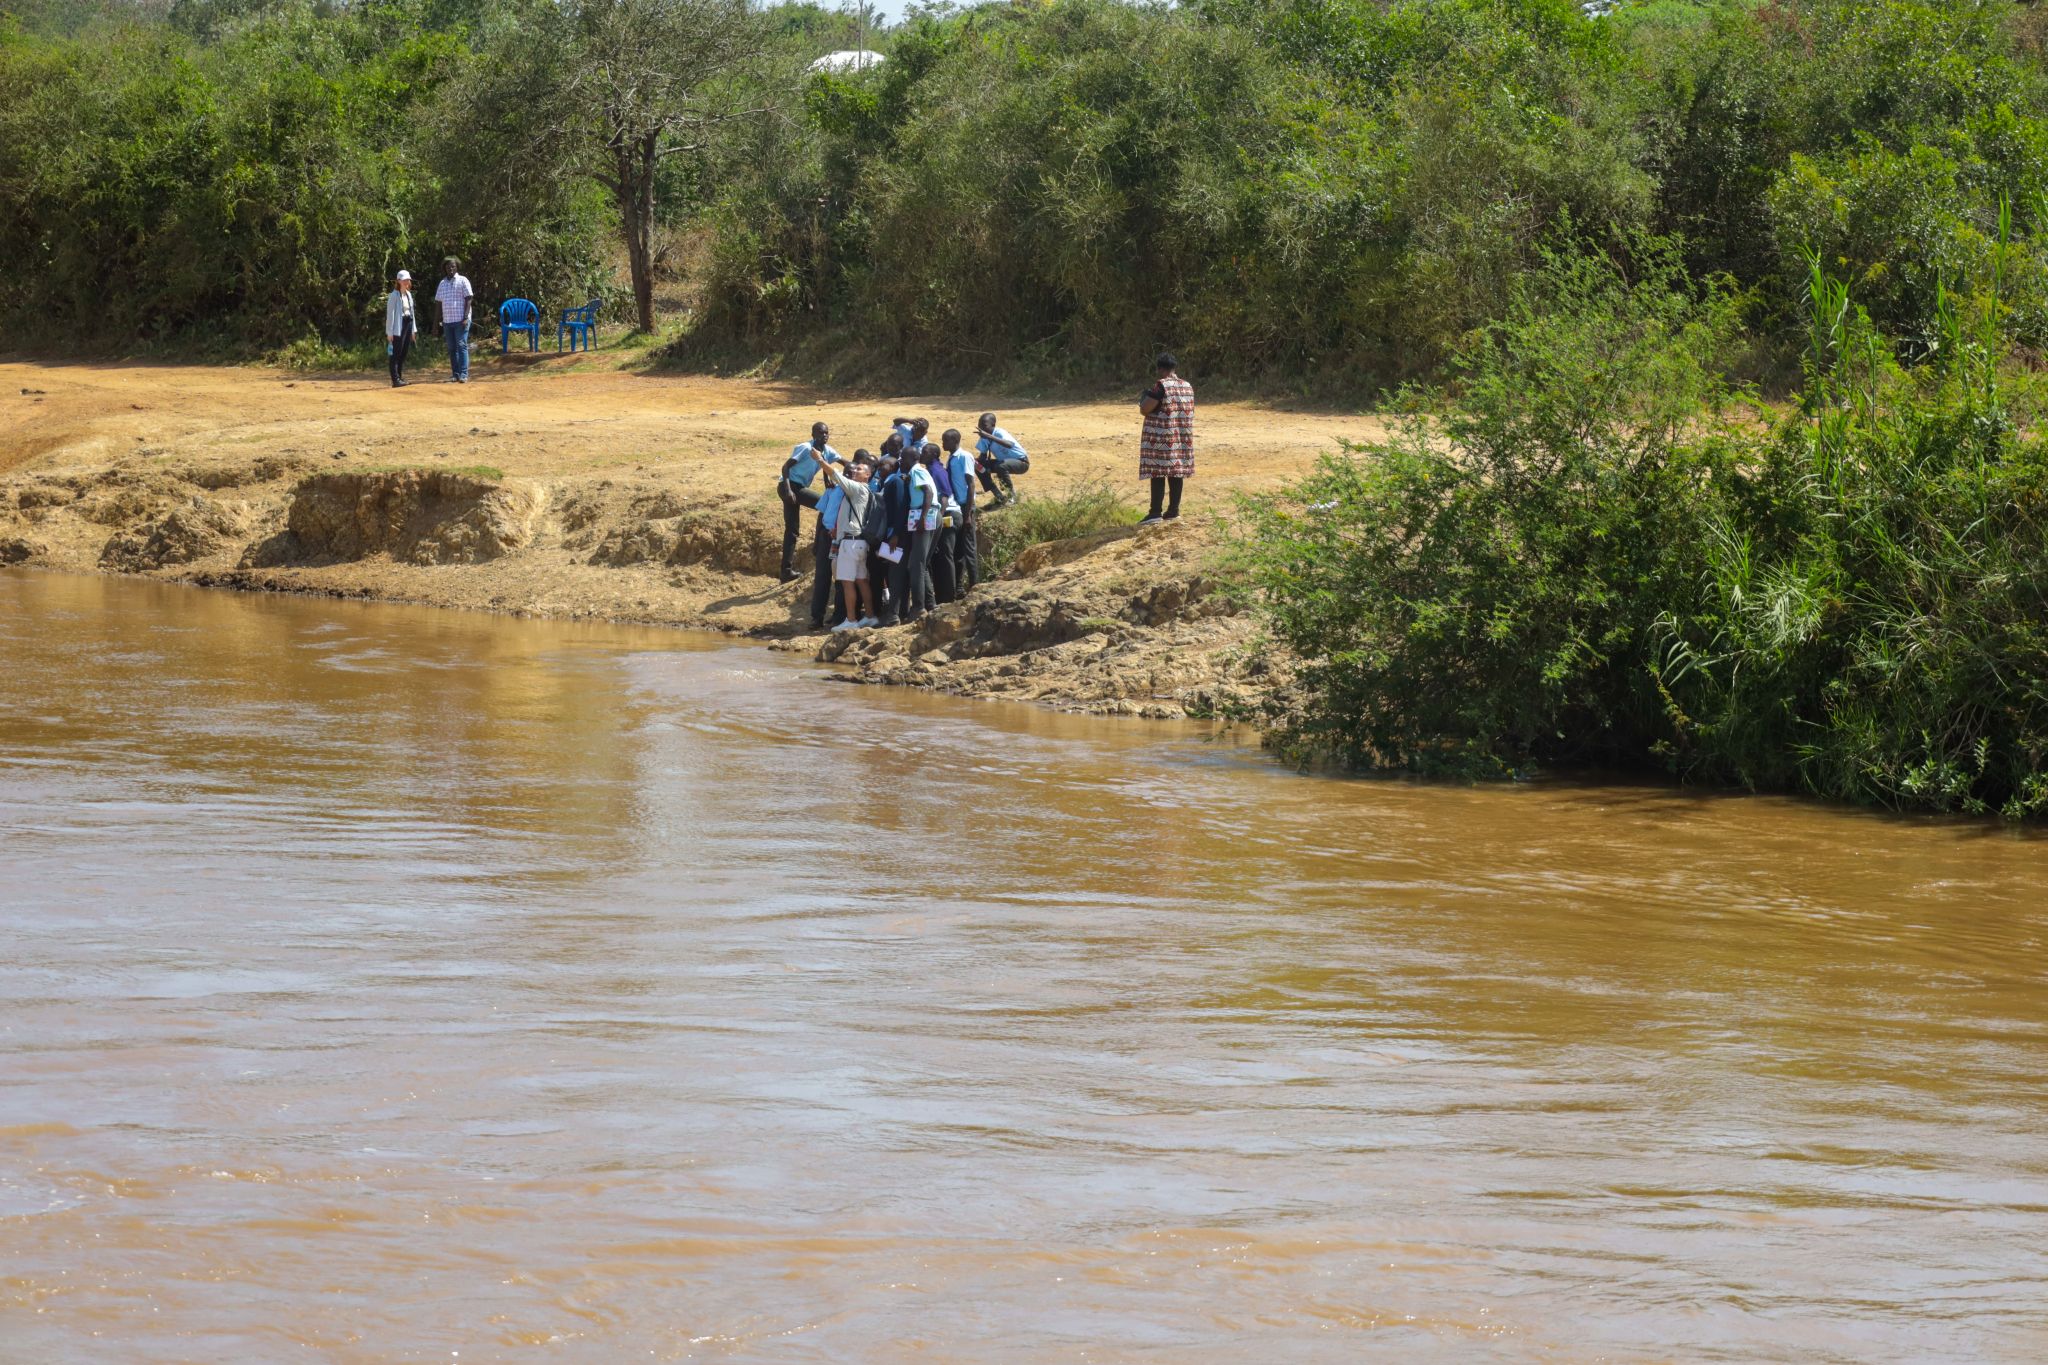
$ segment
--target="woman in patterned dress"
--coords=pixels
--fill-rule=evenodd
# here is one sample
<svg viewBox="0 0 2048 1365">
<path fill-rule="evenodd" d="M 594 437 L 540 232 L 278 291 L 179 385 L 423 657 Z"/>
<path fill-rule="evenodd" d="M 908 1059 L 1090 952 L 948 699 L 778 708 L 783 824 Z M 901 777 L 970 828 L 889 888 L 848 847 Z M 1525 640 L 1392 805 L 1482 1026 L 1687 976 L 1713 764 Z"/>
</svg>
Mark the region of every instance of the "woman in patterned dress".
<svg viewBox="0 0 2048 1365">
<path fill-rule="evenodd" d="M 1141 395 L 1139 406 L 1144 418 L 1140 452 L 1140 477 L 1151 480 L 1151 510 L 1142 525 L 1178 518 L 1184 481 L 1194 473 L 1193 386 L 1177 375 L 1177 362 L 1171 354 L 1162 354 L 1156 359 L 1157 381 Z"/>
</svg>

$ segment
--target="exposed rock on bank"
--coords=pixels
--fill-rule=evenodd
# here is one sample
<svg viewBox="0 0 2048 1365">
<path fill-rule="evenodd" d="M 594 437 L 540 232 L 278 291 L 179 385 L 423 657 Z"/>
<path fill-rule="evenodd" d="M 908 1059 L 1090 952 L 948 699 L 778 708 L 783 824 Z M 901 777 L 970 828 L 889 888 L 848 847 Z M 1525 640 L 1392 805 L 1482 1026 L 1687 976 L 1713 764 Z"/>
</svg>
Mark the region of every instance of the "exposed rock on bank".
<svg viewBox="0 0 2048 1365">
<path fill-rule="evenodd" d="M 780 511 L 728 495 L 709 503 L 688 503 L 677 491 L 636 481 L 624 482 L 607 479 L 565 497 L 562 515 L 566 548 L 586 551 L 585 563 L 612 567 L 701 565 L 738 574 L 773 576 L 780 567 Z"/>
<path fill-rule="evenodd" d="M 1160 717 L 1209 713 L 1222 701 L 1263 686 L 1266 666 L 1250 654 L 1251 631 L 1215 578 L 1212 537 L 1188 521 L 1031 547 L 1006 574 L 912 626 L 825 636 L 807 634 L 810 544 L 799 547 L 800 581 L 778 584 L 782 516 L 771 496 L 675 486 L 656 476 L 604 475 L 538 481 L 493 479 L 450 469 L 326 469 L 306 456 L 180 461 L 144 451 L 107 464 L 0 478 L 0 561 L 83 571 L 112 571 L 245 589 L 314 593 L 568 617 L 647 621 L 747 633 L 846 667 L 852 679 L 1032 701 L 1069 709 Z"/>
<path fill-rule="evenodd" d="M 144 456 L 95 470 L 21 476 L 0 482 L 0 562 L 39 563 L 68 568 L 94 567 L 123 572 L 142 572 L 190 564 L 225 554 L 240 554 L 251 532 L 282 513 L 283 502 L 277 482 L 297 466 L 277 459 L 212 463 L 186 470 L 165 469 Z M 210 492 L 232 489 L 240 496 L 230 499 L 208 496 Z"/>
<path fill-rule="evenodd" d="M 863 681 L 920 686 L 961 694 L 1012 697 L 1102 713 L 1168 717 L 1209 714 L 1262 683 L 1270 669 L 1251 646 L 1252 631 L 1215 576 L 1211 539 L 1191 523 L 1177 523 L 1054 542 L 1028 550 L 1004 576 L 909 626 L 832 635 L 820 647 L 819 658 L 848 666 Z"/>
<path fill-rule="evenodd" d="M 27 563 L 47 556 L 48 546 L 22 535 L 0 535 L 0 565 Z"/>
<path fill-rule="evenodd" d="M 336 564 L 385 554 L 395 561 L 416 565 L 479 564 L 502 557 L 530 543 L 547 498 L 533 485 L 500 483 L 453 472 L 414 469 L 385 473 L 335 473 L 315 475 L 300 482 L 291 495 L 284 530 L 251 547 L 242 560 L 244 567 Z"/>
<path fill-rule="evenodd" d="M 133 572 L 187 564 L 227 551 L 244 537 L 251 526 L 252 514 L 245 503 L 223 503 L 198 494 L 160 515 L 139 517 L 133 529 L 117 530 L 102 549 L 99 561 L 104 568 Z"/>
</svg>

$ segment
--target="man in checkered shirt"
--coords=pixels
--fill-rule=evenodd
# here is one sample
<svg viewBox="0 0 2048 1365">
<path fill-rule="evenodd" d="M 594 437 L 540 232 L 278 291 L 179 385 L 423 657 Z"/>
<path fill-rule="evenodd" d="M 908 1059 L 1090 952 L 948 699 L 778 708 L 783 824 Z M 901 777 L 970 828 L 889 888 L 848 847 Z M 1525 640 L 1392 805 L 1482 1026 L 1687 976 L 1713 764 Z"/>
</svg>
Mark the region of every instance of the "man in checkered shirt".
<svg viewBox="0 0 2048 1365">
<path fill-rule="evenodd" d="M 469 280 L 459 272 L 459 259 L 451 256 L 443 261 L 444 277 L 437 286 L 434 296 L 439 310 L 438 330 L 445 336 L 451 367 L 453 382 L 467 383 L 469 378 L 469 357 L 468 346 L 474 292 Z"/>
</svg>

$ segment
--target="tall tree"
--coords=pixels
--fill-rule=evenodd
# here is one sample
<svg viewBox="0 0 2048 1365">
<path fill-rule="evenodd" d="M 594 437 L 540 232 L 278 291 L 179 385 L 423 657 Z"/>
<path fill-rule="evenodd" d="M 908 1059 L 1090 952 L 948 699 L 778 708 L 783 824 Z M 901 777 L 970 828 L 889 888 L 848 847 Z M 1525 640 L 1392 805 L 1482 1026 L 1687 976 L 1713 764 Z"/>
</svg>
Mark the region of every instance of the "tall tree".
<svg viewBox="0 0 2048 1365">
<path fill-rule="evenodd" d="M 465 118 L 509 118 L 521 126 L 520 151 L 504 165 L 509 179 L 551 164 L 589 176 L 604 187 L 614 204 L 631 275 L 637 326 L 653 330 L 653 244 L 658 169 L 664 158 L 700 150 L 718 125 L 763 112 L 748 97 L 760 87 L 751 79 L 765 50 L 760 22 L 745 0 L 557 0 L 527 8 L 523 22 L 505 28 L 465 99 Z"/>
</svg>

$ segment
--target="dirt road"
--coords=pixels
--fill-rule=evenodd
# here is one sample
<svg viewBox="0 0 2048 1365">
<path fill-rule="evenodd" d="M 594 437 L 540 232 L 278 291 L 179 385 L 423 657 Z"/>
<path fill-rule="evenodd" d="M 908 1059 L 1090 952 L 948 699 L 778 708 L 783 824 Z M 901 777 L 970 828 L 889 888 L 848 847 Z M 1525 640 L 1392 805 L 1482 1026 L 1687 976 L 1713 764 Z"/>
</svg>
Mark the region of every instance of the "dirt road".
<svg viewBox="0 0 2048 1365">
<path fill-rule="evenodd" d="M 763 381 L 632 372 L 601 355 L 594 361 L 482 361 L 471 385 L 450 384 L 429 364 L 401 391 L 378 375 L 312 376 L 262 368 L 19 362 L 0 364 L 0 560 L 282 591 L 309 591 L 541 614 L 661 621 L 784 637 L 803 633 L 809 585 L 775 583 L 782 523 L 772 488 L 782 457 L 822 418 L 839 448 L 876 447 L 899 412 L 970 431 L 977 413 L 992 408 L 1034 455 L 1021 492 L 1046 495 L 1081 481 L 1107 479 L 1138 503 L 1136 394 L 1101 402 L 1033 401 L 995 393 L 858 397 Z M 866 676 L 1099 709 L 1169 712 L 1205 706 L 1219 657 L 1249 632 L 1210 597 L 1208 515 L 1227 506 L 1231 490 L 1266 487 L 1300 473 L 1339 441 L 1380 435 L 1378 420 L 1239 402 L 1198 407 L 1198 469 L 1182 524 L 1042 557 L 919 631 L 875 632 L 847 657 Z"/>
<path fill-rule="evenodd" d="M 0 363 L 0 474 L 43 460 L 62 466 L 148 453 L 168 458 L 297 453 L 383 464 L 434 460 L 496 466 L 509 475 L 549 478 L 645 468 L 720 490 L 760 488 L 765 498 L 781 457 L 820 419 L 832 423 L 836 446 L 877 446 L 898 412 L 930 417 L 936 434 L 950 424 L 970 432 L 977 413 L 992 408 L 1033 453 L 1032 488 L 1098 475 L 1129 482 L 1136 498 L 1137 383 L 1127 401 L 1036 403 L 994 393 L 846 398 L 764 381 L 597 371 L 542 373 L 480 365 L 474 383 L 458 387 L 424 366 L 416 383 L 395 391 L 380 376 L 310 377 L 271 369 L 68 364 Z M 1243 402 L 1199 406 L 1199 493 L 1260 486 L 1302 470 L 1340 437 L 1359 438 L 1380 430 L 1373 418 L 1287 411 Z"/>
</svg>

